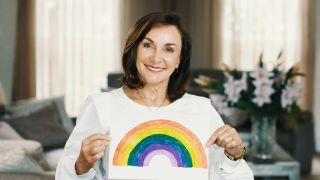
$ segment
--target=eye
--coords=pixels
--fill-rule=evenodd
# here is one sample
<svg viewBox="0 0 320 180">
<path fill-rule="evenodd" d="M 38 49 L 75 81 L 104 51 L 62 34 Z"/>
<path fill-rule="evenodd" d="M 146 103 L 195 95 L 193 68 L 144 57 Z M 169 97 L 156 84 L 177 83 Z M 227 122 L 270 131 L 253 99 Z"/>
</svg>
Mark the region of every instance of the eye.
<svg viewBox="0 0 320 180">
<path fill-rule="evenodd" d="M 144 48 L 148 48 L 152 47 L 151 43 L 147 42 L 143 43 L 143 45 Z"/>
<path fill-rule="evenodd" d="M 174 52 L 174 49 L 170 47 L 167 47 L 166 50 L 167 52 L 172 53 Z"/>
</svg>

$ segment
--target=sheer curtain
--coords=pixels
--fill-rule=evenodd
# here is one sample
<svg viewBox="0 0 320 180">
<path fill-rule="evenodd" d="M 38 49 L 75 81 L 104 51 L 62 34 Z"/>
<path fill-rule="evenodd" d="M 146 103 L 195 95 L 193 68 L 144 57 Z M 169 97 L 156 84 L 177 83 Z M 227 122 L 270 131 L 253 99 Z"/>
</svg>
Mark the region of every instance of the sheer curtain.
<svg viewBox="0 0 320 180">
<path fill-rule="evenodd" d="M 251 70 L 256 67 L 259 59 L 259 55 L 263 53 L 264 61 L 270 69 L 276 63 L 278 54 L 282 51 L 284 63 L 283 64 L 286 69 L 299 62 L 301 68 L 307 76 L 305 79 L 305 89 L 301 103 L 304 108 L 312 110 L 312 101 L 308 95 L 313 94 L 313 84 L 314 46 L 312 43 L 314 31 L 313 28 L 313 0 L 308 1 L 300 0 L 243 0 L 239 1 L 229 0 L 216 0 L 212 5 L 214 11 L 219 13 L 212 19 L 214 31 L 213 40 L 213 67 L 217 68 L 221 68 L 223 63 L 228 65 L 228 66 L 242 70 Z"/>
<path fill-rule="evenodd" d="M 222 13 L 222 19 L 221 24 L 222 38 L 221 43 L 222 49 L 220 61 L 230 66 L 245 70 L 250 70 L 256 67 L 260 53 L 263 53 L 265 62 L 270 66 L 274 64 L 280 51 L 282 51 L 285 59 L 285 67 L 291 67 L 292 65 L 300 60 L 301 48 L 301 17 L 300 0 L 243 0 L 239 1 L 229 0 L 225 0 L 221 2 Z"/>
<path fill-rule="evenodd" d="M 117 0 L 45 0 L 37 0 L 36 9 L 36 97 L 41 98 L 63 95 L 65 96 L 66 108 L 69 114 L 73 115 L 77 114 L 86 97 L 91 94 L 100 91 L 100 89 L 106 86 L 106 74 L 111 71 L 120 70 L 120 59 L 119 20 L 119 5 Z"/>
</svg>

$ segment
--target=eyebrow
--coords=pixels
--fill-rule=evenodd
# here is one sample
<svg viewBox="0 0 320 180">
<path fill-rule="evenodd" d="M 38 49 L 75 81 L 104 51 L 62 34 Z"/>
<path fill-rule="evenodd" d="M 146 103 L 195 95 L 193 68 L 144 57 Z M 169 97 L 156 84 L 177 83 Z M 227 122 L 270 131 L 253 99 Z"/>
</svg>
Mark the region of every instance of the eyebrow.
<svg viewBox="0 0 320 180">
<path fill-rule="evenodd" d="M 178 46 L 176 44 L 172 43 L 166 43 L 166 46 Z M 146 39 L 152 43 L 154 43 L 154 41 L 150 38 L 146 37 L 143 39 Z"/>
</svg>

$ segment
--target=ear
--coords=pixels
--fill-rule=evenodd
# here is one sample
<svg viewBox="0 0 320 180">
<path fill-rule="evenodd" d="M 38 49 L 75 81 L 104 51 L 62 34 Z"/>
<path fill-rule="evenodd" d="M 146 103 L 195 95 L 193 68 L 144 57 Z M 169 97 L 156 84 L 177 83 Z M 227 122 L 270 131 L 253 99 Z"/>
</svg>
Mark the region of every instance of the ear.
<svg viewBox="0 0 320 180">
<path fill-rule="evenodd" d="M 180 62 L 180 60 L 176 65 L 175 67 L 176 69 L 179 68 Z"/>
</svg>

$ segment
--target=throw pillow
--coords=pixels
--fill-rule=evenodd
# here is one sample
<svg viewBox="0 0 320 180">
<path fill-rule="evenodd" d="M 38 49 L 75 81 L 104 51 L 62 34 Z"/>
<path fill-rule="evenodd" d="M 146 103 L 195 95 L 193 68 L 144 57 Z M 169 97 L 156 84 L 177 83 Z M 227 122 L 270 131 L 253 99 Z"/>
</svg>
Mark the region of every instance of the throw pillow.
<svg viewBox="0 0 320 180">
<path fill-rule="evenodd" d="M 29 114 L 29 113 L 40 109 L 46 106 L 53 104 L 57 109 L 57 111 L 59 115 L 59 120 L 60 122 L 68 131 L 70 134 L 72 131 L 74 126 L 72 120 L 71 120 L 66 112 L 64 102 L 64 98 L 65 97 L 61 96 L 60 97 L 56 97 L 45 99 L 38 99 L 22 100 L 17 102 L 12 106 L 7 107 L 7 111 L 11 114 L 17 115 L 22 114 Z"/>
<path fill-rule="evenodd" d="M 60 148 L 61 149 L 56 149 L 48 151 L 45 152 L 44 155 L 45 158 L 48 163 L 49 166 L 51 170 L 56 170 L 56 168 L 58 165 L 59 160 L 63 157 L 64 153 L 64 149 Z"/>
<path fill-rule="evenodd" d="M 0 122 L 0 139 L 23 139 L 10 125 L 5 122 Z"/>
<path fill-rule="evenodd" d="M 11 118 L 6 120 L 23 138 L 28 139 L 35 140 L 41 143 L 44 149 L 44 150 L 48 150 L 56 148 L 60 148 L 64 147 L 69 135 L 68 131 L 63 127 L 59 121 L 59 116 L 56 108 L 53 104 L 49 104 L 49 105 L 35 111 L 29 114 Z"/>
<path fill-rule="evenodd" d="M 0 173 L 39 173 L 43 172 L 43 169 L 31 158 L 29 156 L 24 150 L 17 148 L 18 149 L 8 150 L 10 151 L 1 152 L 0 161 Z"/>
<path fill-rule="evenodd" d="M 70 134 L 71 134 L 72 131 L 74 127 L 74 125 L 72 121 L 68 115 L 66 111 L 64 100 L 64 97 L 55 97 L 57 98 L 52 98 L 53 101 L 55 106 L 57 107 L 60 118 L 60 120 L 63 126 L 67 129 Z"/>
<path fill-rule="evenodd" d="M 51 170 L 51 168 L 45 158 L 41 144 L 39 142 L 31 140 L 25 140 L 21 139 L 23 140 L 0 140 L 0 144 L 1 144 L 0 148 L 0 152 L 6 152 L 15 149 L 21 149 L 23 150 L 29 155 L 46 171 Z"/>
</svg>

